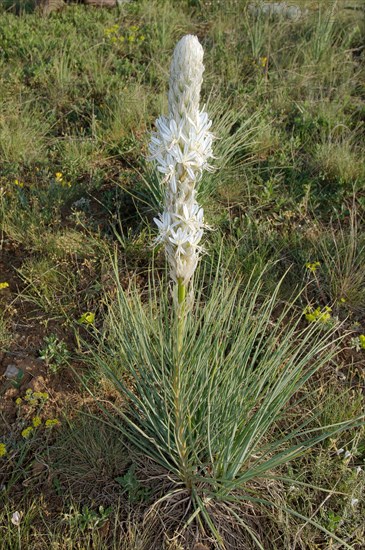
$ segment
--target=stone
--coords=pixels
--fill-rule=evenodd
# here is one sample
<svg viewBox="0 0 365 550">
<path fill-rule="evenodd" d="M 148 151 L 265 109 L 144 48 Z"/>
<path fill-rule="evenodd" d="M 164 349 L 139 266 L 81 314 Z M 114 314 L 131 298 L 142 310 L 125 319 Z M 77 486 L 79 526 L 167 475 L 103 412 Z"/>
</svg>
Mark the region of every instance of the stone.
<svg viewBox="0 0 365 550">
<path fill-rule="evenodd" d="M 248 8 L 249 14 L 256 17 L 261 15 L 269 17 L 277 16 L 281 16 L 288 19 L 295 20 L 307 14 L 308 10 L 300 8 L 301 7 L 291 4 L 290 5 L 286 2 L 266 2 L 259 4 L 249 4 Z"/>
<path fill-rule="evenodd" d="M 84 0 L 84 2 L 87 6 L 88 5 L 96 7 L 104 7 L 111 8 L 116 6 L 117 4 L 117 0 Z"/>
<path fill-rule="evenodd" d="M 6 369 L 4 374 L 5 378 L 13 380 L 18 378 L 18 377 L 22 371 L 17 367 L 13 364 L 9 364 Z"/>
<path fill-rule="evenodd" d="M 46 16 L 51 14 L 51 13 L 59 11 L 66 6 L 64 0 L 37 0 L 36 5 L 39 10 L 41 14 Z"/>
</svg>

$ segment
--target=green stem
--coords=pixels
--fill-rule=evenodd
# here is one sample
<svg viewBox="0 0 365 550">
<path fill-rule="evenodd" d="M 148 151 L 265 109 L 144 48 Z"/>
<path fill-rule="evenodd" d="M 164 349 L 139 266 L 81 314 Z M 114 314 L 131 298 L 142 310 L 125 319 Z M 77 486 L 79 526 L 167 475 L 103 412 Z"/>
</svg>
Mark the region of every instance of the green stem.
<svg viewBox="0 0 365 550">
<path fill-rule="evenodd" d="M 176 443 L 181 462 L 181 474 L 188 490 L 191 490 L 192 486 L 187 454 L 187 447 L 185 435 L 185 422 L 181 392 L 182 360 L 182 354 L 186 314 L 186 285 L 184 285 L 182 279 L 178 279 L 178 286 L 177 290 L 178 294 L 177 315 L 177 353 L 175 361 L 175 366 L 173 378 L 174 403 L 175 413 L 175 431 Z"/>
<path fill-rule="evenodd" d="M 186 291 L 186 287 L 183 283 L 181 277 L 178 281 L 178 310 L 177 343 L 178 358 L 178 362 L 180 362 L 180 355 L 182 350 L 185 322 L 185 309 Z"/>
</svg>

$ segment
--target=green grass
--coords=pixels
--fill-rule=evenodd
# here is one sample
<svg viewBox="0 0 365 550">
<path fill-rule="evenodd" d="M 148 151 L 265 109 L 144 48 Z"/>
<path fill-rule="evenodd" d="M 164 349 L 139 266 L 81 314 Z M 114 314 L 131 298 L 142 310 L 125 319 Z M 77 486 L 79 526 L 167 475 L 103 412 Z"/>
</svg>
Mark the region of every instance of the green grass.
<svg viewBox="0 0 365 550">
<path fill-rule="evenodd" d="M 225 325 L 239 337 L 240 345 L 226 350 L 227 357 L 258 354 L 253 342 L 265 336 L 266 347 L 284 338 L 289 355 L 299 349 L 308 360 L 303 372 L 314 368 L 316 344 L 304 346 L 306 334 L 317 331 L 301 314 L 307 306 L 332 308 L 330 321 L 317 342 L 333 331 L 340 347 L 301 388 L 288 382 L 289 403 L 261 437 L 259 449 L 307 421 L 313 430 L 362 415 L 365 351 L 353 344 L 365 331 L 364 258 L 365 182 L 364 119 L 364 53 L 365 21 L 362 2 L 296 2 L 309 11 L 302 19 L 250 17 L 245 0 L 223 2 L 154 0 L 135 0 L 109 11 L 72 4 L 45 19 L 34 13 L 32 1 L 3 2 L 0 7 L 0 272 L 9 288 L 0 290 L 0 368 L 13 363 L 25 372 L 21 382 L 1 381 L 0 442 L 7 445 L 8 454 L 0 458 L 0 476 L 12 488 L 1 492 L 0 548 L 77 548 L 186 549 L 198 542 L 217 548 L 217 533 L 226 538 L 226 548 L 255 548 L 255 536 L 264 548 L 341 548 L 325 529 L 357 550 L 365 544 L 363 517 L 365 447 L 363 427 L 339 433 L 300 455 L 249 482 L 250 501 L 229 503 L 229 473 L 234 480 L 254 470 L 249 458 L 246 469 L 238 473 L 239 452 L 252 447 L 241 444 L 261 409 L 238 392 L 238 378 L 249 394 L 253 387 L 216 346 L 218 330 Z M 174 414 L 163 409 L 163 391 L 170 395 L 169 375 L 159 367 L 172 363 L 168 340 L 163 364 L 160 345 L 168 335 L 168 309 L 161 318 L 158 283 L 165 275 L 164 253 L 151 249 L 156 230 L 152 220 L 161 207 L 162 191 L 152 165 L 146 162 L 148 138 L 156 117 L 167 109 L 168 70 L 174 44 L 185 33 L 197 34 L 205 50 L 202 100 L 214 121 L 216 170 L 201 181 L 199 193 L 211 231 L 206 234 L 199 307 L 200 331 L 189 324 L 183 409 L 195 422 L 185 429 L 191 450 L 186 465 L 193 470 L 197 463 L 208 469 L 193 479 L 200 511 L 186 530 L 181 529 L 194 512 L 182 488 L 181 454 L 173 437 L 167 440 L 159 429 L 171 430 Z M 40 413 L 43 421 L 58 417 L 62 425 L 27 442 L 20 436 L 35 412 L 14 404 L 33 383 L 51 395 Z M 135 414 L 145 430 L 144 406 L 153 414 L 151 380 L 157 381 L 160 416 L 155 418 L 156 442 L 147 449 L 141 438 L 129 444 L 120 431 L 128 431 L 122 418 Z M 251 379 L 266 378 L 273 393 L 283 374 L 265 346 Z M 50 341 L 65 342 L 68 362 L 52 373 L 40 355 Z M 233 423 L 251 415 L 252 422 L 229 445 L 219 430 L 224 417 L 230 434 Z M 94 359 L 96 353 L 121 384 L 122 396 Z M 220 358 L 215 387 L 207 382 L 206 369 L 212 367 L 212 356 Z M 229 388 L 228 379 L 237 381 L 229 398 L 220 396 L 218 388 Z M 24 513 L 19 530 L 10 520 L 16 509 Z M 223 282 L 211 297 L 208 281 L 221 277 Z M 146 399 L 142 401 L 133 376 L 145 384 Z M 96 314 L 92 324 L 77 322 L 88 311 Z M 162 498 L 172 490 L 180 491 L 173 504 Z M 286 311 L 291 302 L 297 332 Z M 209 506 L 204 499 L 208 487 L 214 497 Z M 246 298 L 258 282 L 255 300 Z M 234 306 L 232 280 L 238 281 Z M 314 273 L 305 265 L 320 262 Z M 240 485 L 235 497 L 249 492 Z M 194 401 L 192 391 L 206 398 Z M 128 341 L 135 351 L 126 356 Z"/>
</svg>

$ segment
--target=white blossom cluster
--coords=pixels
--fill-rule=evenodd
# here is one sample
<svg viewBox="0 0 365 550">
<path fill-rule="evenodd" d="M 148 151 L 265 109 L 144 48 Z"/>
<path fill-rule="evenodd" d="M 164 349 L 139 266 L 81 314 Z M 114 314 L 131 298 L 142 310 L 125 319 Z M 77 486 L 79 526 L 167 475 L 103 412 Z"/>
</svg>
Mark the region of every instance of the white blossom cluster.
<svg viewBox="0 0 365 550">
<path fill-rule="evenodd" d="M 158 171 L 164 175 L 163 182 L 166 187 L 164 212 L 155 221 L 159 230 L 158 242 L 164 242 L 172 279 L 185 285 L 189 282 L 196 268 L 201 250 L 200 243 L 205 225 L 203 210 L 197 202 L 195 184 L 201 177 L 204 169 L 210 170 L 209 159 L 213 157 L 212 150 L 213 135 L 210 131 L 211 122 L 206 112 L 198 110 L 203 70 L 203 49 L 196 36 L 188 35 L 182 38 L 175 47 L 170 72 L 170 85 L 168 97 L 169 115 L 159 117 L 156 121 L 156 131 L 152 134 L 149 146 L 150 160 L 156 161 Z"/>
</svg>

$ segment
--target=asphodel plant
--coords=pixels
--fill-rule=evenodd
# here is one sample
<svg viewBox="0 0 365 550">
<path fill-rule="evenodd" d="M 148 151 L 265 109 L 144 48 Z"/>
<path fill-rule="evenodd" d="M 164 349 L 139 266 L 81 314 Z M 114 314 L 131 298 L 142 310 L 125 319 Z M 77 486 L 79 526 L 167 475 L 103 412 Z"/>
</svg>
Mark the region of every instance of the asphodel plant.
<svg viewBox="0 0 365 550">
<path fill-rule="evenodd" d="M 177 315 L 176 350 L 173 377 L 174 404 L 176 421 L 175 434 L 178 450 L 182 463 L 186 465 L 186 480 L 189 480 L 184 433 L 184 419 L 182 415 L 180 378 L 182 365 L 181 354 L 183 343 L 186 309 L 187 290 L 192 281 L 202 249 L 200 244 L 205 226 L 203 209 L 196 200 L 196 183 L 201 179 L 203 170 L 210 170 L 209 159 L 213 157 L 212 150 L 213 135 L 210 131 L 211 123 L 207 113 L 199 108 L 203 69 L 203 49 L 196 36 L 186 35 L 176 45 L 171 63 L 168 99 L 168 115 L 159 117 L 156 121 L 156 131 L 152 134 L 149 146 L 150 160 L 157 162 L 157 169 L 161 174 L 161 184 L 165 186 L 165 202 L 163 212 L 154 220 L 160 232 L 156 242 L 164 244 L 171 278 L 175 285 L 175 303 Z"/>
<path fill-rule="evenodd" d="M 157 241 L 164 245 L 176 299 L 172 308 L 169 294 L 152 274 L 144 295 L 133 279 L 126 290 L 120 282 L 117 259 L 115 263 L 117 290 L 111 297 L 103 335 L 94 358 L 95 363 L 103 368 L 124 397 L 125 408 L 113 404 L 118 414 L 113 417 L 108 408 L 102 408 L 116 426 L 144 457 L 162 468 L 159 503 L 186 503 L 186 512 L 180 517 L 186 528 L 197 520 L 202 531 L 207 530 L 217 539 L 220 548 L 230 548 L 225 543 L 227 517 L 238 524 L 242 539 L 236 548 L 246 548 L 246 534 L 259 548 L 264 549 L 251 523 L 252 515 L 246 516 L 246 507 L 265 507 L 290 514 L 315 526 L 347 548 L 352 548 L 311 518 L 307 518 L 274 498 L 267 489 L 275 482 L 277 487 L 307 484 L 286 472 L 286 464 L 302 455 L 328 437 L 363 424 L 363 415 L 323 427 L 321 402 L 306 415 L 303 405 L 306 383 L 321 367 L 334 361 L 343 338 L 336 325 L 327 328 L 314 323 L 304 326 L 296 308 L 297 296 L 288 304 L 279 299 L 283 277 L 269 296 L 263 296 L 265 269 L 256 277 L 254 270 L 246 284 L 220 262 L 193 278 L 202 252 L 201 243 L 205 227 L 203 210 L 197 201 L 197 186 L 204 170 L 210 170 L 213 137 L 207 113 L 200 111 L 199 102 L 203 71 L 203 50 L 197 38 L 189 35 L 182 38 L 175 48 L 171 68 L 167 115 L 159 117 L 150 144 L 150 159 L 156 162 L 165 198 L 163 210 L 156 220 L 159 232 Z M 172 485 L 166 487 L 166 475 Z"/>
</svg>

